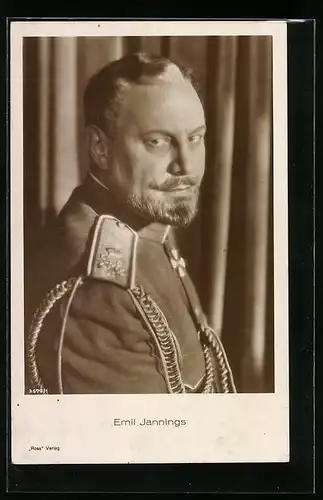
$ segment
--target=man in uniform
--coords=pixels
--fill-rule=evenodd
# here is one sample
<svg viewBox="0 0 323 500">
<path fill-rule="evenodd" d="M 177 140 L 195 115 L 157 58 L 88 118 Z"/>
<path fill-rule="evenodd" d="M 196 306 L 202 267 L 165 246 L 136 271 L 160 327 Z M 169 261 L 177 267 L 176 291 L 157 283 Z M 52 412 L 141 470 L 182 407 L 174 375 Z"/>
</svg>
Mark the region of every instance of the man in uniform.
<svg viewBox="0 0 323 500">
<path fill-rule="evenodd" d="M 85 122 L 88 130 L 89 172 L 83 184 L 76 188 L 51 229 L 44 248 L 36 257 L 38 272 L 32 267 L 32 280 L 41 277 L 40 287 L 31 281 L 33 314 L 29 325 L 26 344 L 27 377 L 27 391 L 71 394 L 120 393 L 150 393 L 235 392 L 234 382 L 222 344 L 207 322 L 183 260 L 176 245 L 173 228 L 188 225 L 196 213 L 200 186 L 203 177 L 205 162 L 204 137 L 206 130 L 203 108 L 188 71 L 163 58 L 139 53 L 129 55 L 106 66 L 90 79 L 84 95 Z"/>
</svg>

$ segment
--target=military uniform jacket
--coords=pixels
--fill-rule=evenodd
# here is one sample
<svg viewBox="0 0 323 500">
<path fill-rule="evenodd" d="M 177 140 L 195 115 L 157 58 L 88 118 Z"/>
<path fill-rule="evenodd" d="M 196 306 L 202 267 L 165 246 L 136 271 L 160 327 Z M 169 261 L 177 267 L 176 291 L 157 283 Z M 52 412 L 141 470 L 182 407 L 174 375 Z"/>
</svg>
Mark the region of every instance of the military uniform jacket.
<svg viewBox="0 0 323 500">
<path fill-rule="evenodd" d="M 26 359 L 34 363 L 43 385 L 49 393 L 63 393 L 68 394 L 202 392 L 208 372 L 214 375 L 207 392 L 221 391 L 219 380 L 221 369 L 217 364 L 217 353 L 222 352 L 222 362 L 226 365 L 228 393 L 234 388 L 223 347 L 212 338 L 203 344 L 201 334 L 206 324 L 197 295 L 175 243 L 171 229 L 156 223 L 150 224 L 138 218 L 116 202 L 111 194 L 89 175 L 83 184 L 76 188 L 51 229 L 44 245 L 34 256 L 35 265 L 30 265 L 27 292 Z M 53 304 L 42 306 L 46 313 L 36 340 L 32 317 L 49 290 L 61 283 L 78 278 L 80 282 Z M 129 242 L 122 248 L 114 243 L 115 236 L 111 233 L 111 224 L 121 224 L 131 228 L 135 237 L 135 246 L 129 230 Z M 110 244 L 96 248 L 98 240 L 106 237 Z M 26 377 L 28 389 L 32 384 L 27 365 Z M 89 266 L 96 264 L 97 275 L 89 273 Z M 107 225 L 98 229 L 98 220 Z M 130 274 L 132 283 L 125 284 Z M 105 274 L 116 279 L 105 279 Z M 126 253 L 126 263 L 121 259 Z M 112 217 L 106 221 L 105 216 Z"/>
</svg>

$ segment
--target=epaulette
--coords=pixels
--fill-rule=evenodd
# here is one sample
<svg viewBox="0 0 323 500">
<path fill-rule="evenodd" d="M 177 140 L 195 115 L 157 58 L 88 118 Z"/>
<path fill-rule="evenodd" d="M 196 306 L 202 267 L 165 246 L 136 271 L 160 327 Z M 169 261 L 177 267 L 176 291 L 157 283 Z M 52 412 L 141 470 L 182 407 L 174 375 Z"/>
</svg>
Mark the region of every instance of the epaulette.
<svg viewBox="0 0 323 500">
<path fill-rule="evenodd" d="M 134 285 L 135 281 L 136 259 L 136 252 L 138 236 L 136 232 L 129 226 L 112 216 L 108 215 L 100 215 L 96 221 L 91 238 L 89 256 L 87 264 L 87 276 L 96 279 L 114 283 L 124 288 L 131 289 Z"/>
</svg>

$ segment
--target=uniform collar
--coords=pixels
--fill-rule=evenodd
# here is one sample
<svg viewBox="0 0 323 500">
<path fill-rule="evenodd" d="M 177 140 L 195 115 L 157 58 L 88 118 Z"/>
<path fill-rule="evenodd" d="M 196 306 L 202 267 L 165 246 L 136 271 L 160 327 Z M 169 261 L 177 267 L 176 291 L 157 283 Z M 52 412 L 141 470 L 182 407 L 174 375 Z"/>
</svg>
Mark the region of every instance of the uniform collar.
<svg viewBox="0 0 323 500">
<path fill-rule="evenodd" d="M 137 232 L 140 238 L 150 240 L 164 244 L 170 229 L 170 226 L 166 226 L 159 223 L 149 223 Z"/>
</svg>

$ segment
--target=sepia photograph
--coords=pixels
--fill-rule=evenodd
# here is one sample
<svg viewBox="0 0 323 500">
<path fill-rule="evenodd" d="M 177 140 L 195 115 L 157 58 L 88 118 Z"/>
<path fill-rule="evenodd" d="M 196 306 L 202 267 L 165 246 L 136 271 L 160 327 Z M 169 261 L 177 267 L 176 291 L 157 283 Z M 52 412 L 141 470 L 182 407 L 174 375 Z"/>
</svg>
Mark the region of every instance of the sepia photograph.
<svg viewBox="0 0 323 500">
<path fill-rule="evenodd" d="M 273 392 L 273 295 L 271 202 L 272 196 L 272 61 L 271 37 L 221 37 L 29 38 L 24 40 L 24 199 L 25 271 L 27 391 L 47 391 L 51 393 L 158 393 L 207 392 Z M 127 92 L 130 106 L 126 110 Z"/>
<path fill-rule="evenodd" d="M 279 51 L 270 23 L 216 23 L 212 30 L 200 23 L 161 23 L 167 30 L 148 28 L 148 23 L 55 23 L 27 22 L 18 37 L 20 64 L 11 59 L 20 75 L 16 114 L 12 116 L 12 129 L 18 136 L 22 148 L 12 168 L 20 173 L 22 185 L 15 201 L 20 216 L 21 300 L 19 323 L 22 328 L 12 346 L 14 372 L 19 365 L 17 397 L 46 412 L 56 401 L 79 413 L 88 396 L 109 406 L 110 397 L 118 395 L 121 406 L 130 400 L 132 410 L 112 412 L 109 418 L 109 432 L 148 427 L 189 427 L 190 416 L 177 410 L 167 411 L 168 405 L 194 405 L 194 413 L 203 403 L 217 410 L 228 402 L 233 415 L 235 402 L 248 406 L 248 396 L 269 398 L 284 397 L 278 406 L 286 412 L 278 425 L 281 445 L 286 460 L 288 398 L 287 309 L 277 330 L 277 293 L 284 293 L 280 305 L 287 305 L 287 280 L 277 289 L 275 278 L 283 270 L 282 280 L 287 277 L 286 255 L 287 245 L 278 253 L 274 243 L 284 243 L 287 227 L 276 233 L 277 214 L 282 224 L 287 220 L 285 144 L 280 158 L 275 145 L 284 142 L 284 106 L 279 137 L 275 134 L 275 90 L 281 88 L 274 69 Z M 51 463 L 63 445 L 46 439 L 42 430 L 42 440 L 29 443 L 22 455 L 30 457 L 30 450 L 42 457 L 39 463 Z M 284 177 L 278 181 L 284 198 L 280 215 L 275 204 L 275 177 Z M 135 397 L 146 406 L 142 413 L 135 413 Z M 210 461 L 211 449 L 204 456 L 201 450 L 196 461 Z M 158 395 L 188 395 L 184 398 L 157 399 Z M 279 100 L 284 103 L 285 87 Z M 94 450 L 87 455 L 93 462 Z M 150 401 L 157 404 L 153 413 Z"/>
</svg>

